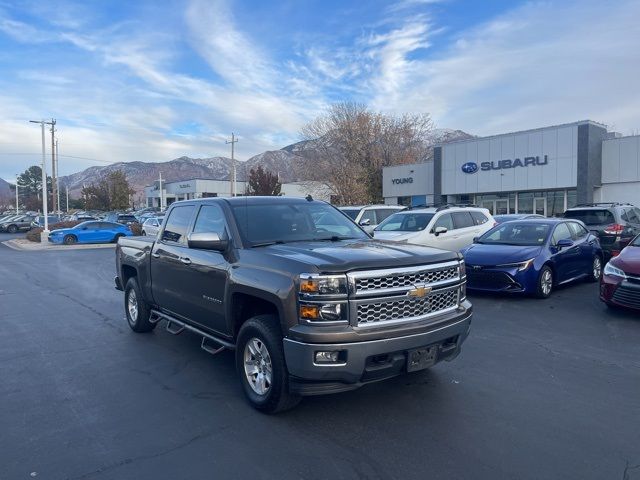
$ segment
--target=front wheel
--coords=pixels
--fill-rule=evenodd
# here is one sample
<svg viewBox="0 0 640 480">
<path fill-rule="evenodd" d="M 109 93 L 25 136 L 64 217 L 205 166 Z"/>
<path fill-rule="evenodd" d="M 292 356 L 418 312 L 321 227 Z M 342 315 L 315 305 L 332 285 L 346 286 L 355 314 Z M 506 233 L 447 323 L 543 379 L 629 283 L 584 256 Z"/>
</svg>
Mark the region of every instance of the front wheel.
<svg viewBox="0 0 640 480">
<path fill-rule="evenodd" d="M 538 298 L 545 299 L 551 295 L 553 287 L 553 273 L 550 267 L 544 266 L 540 272 L 538 279 L 537 286 L 536 295 Z"/>
<path fill-rule="evenodd" d="M 278 318 L 272 315 L 259 315 L 248 320 L 243 324 L 238 335 L 236 350 L 236 364 L 241 383 L 246 396 L 253 407 L 265 413 L 274 413 L 293 408 L 299 403 L 301 397 L 289 394 L 288 385 L 288 376 Z"/>
<path fill-rule="evenodd" d="M 142 295 L 136 278 L 132 277 L 126 282 L 124 298 L 126 317 L 129 325 L 132 330 L 138 333 L 148 332 L 154 329 L 156 324 L 149 321 L 151 311 L 150 307 L 144 299 Z"/>
<path fill-rule="evenodd" d="M 599 281 L 602 275 L 602 261 L 600 256 L 596 255 L 593 259 L 592 263 L 592 267 L 590 273 L 588 277 L 588 281 L 595 282 Z"/>
<path fill-rule="evenodd" d="M 72 245 L 76 243 L 77 242 L 77 238 L 73 235 L 66 235 L 63 239 L 63 243 L 66 245 Z"/>
</svg>

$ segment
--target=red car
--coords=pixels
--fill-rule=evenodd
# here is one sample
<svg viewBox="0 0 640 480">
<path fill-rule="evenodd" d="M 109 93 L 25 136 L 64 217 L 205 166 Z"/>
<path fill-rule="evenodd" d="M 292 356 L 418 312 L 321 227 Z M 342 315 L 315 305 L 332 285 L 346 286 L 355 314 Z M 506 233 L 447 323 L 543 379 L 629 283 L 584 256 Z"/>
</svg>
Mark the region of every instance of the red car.
<svg viewBox="0 0 640 480">
<path fill-rule="evenodd" d="M 640 311 L 640 235 L 638 235 L 622 250 L 618 256 L 612 258 L 606 265 L 604 269 L 600 284 L 600 299 L 609 306 L 616 306 L 630 308 Z"/>
</svg>

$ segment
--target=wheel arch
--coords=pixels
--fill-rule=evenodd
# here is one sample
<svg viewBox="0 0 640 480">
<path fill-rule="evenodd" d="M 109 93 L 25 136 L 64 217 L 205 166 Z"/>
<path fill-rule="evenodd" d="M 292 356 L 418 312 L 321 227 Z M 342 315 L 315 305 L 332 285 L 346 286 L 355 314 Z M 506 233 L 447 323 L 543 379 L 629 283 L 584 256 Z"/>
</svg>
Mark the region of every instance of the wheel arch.
<svg viewBox="0 0 640 480">
<path fill-rule="evenodd" d="M 250 289 L 244 289 L 240 288 L 231 293 L 230 300 L 227 310 L 227 317 L 230 323 L 229 330 L 232 334 L 233 338 L 236 339 L 242 325 L 249 319 L 259 315 L 269 315 L 274 316 L 281 332 L 285 332 L 283 323 L 284 316 L 279 298 L 266 292 Z"/>
</svg>

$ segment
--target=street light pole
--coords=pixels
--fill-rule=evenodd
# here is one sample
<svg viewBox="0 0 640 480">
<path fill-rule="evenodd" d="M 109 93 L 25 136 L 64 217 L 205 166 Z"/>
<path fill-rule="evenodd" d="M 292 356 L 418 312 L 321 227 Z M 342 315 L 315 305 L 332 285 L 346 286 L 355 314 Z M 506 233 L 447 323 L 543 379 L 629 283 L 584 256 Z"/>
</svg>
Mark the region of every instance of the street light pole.
<svg viewBox="0 0 640 480">
<path fill-rule="evenodd" d="M 41 166 L 42 176 L 42 187 L 43 205 L 44 225 L 44 229 L 41 235 L 41 242 L 43 243 L 47 241 L 49 232 L 48 227 L 48 215 L 47 182 L 46 166 L 45 139 L 45 124 L 52 125 L 52 122 L 45 122 L 44 120 L 38 121 L 31 120 L 30 123 L 37 123 L 41 124 L 42 148 L 42 162 Z"/>
<path fill-rule="evenodd" d="M 231 144 L 231 149 L 232 171 L 231 196 L 234 197 L 236 196 L 236 167 L 234 153 L 234 146 L 238 141 L 233 132 L 232 131 L 232 136 L 230 141 L 225 141 L 226 144 Z"/>
<path fill-rule="evenodd" d="M 16 177 L 16 181 L 15 185 L 16 189 L 16 216 L 19 212 L 19 194 L 18 190 L 19 188 L 18 184 L 19 180 L 19 176 L 17 174 Z"/>
</svg>

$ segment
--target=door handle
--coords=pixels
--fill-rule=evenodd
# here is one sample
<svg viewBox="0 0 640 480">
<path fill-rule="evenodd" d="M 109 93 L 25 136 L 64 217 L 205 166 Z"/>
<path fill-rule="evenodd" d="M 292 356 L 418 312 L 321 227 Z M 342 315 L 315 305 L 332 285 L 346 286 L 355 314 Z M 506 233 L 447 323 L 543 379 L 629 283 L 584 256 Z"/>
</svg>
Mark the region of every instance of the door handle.
<svg viewBox="0 0 640 480">
<path fill-rule="evenodd" d="M 180 257 L 180 261 L 184 264 L 186 265 L 190 265 L 192 263 L 190 259 L 186 257 Z"/>
<path fill-rule="evenodd" d="M 152 253 L 151 256 L 155 258 L 159 258 L 160 256 L 160 254 L 156 253 Z"/>
</svg>

